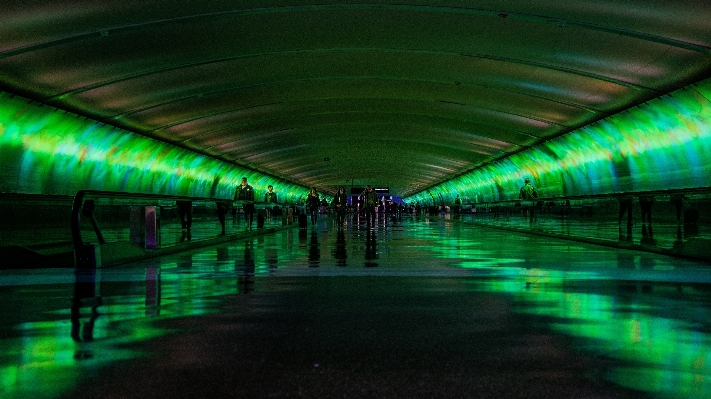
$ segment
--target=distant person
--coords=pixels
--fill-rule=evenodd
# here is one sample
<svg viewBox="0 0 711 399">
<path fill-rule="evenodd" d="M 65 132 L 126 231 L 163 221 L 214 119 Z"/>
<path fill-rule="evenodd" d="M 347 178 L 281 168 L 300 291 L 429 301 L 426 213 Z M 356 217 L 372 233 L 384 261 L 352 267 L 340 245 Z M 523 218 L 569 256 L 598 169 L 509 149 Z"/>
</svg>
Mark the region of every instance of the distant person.
<svg viewBox="0 0 711 399">
<path fill-rule="evenodd" d="M 296 206 L 292 205 L 288 207 L 286 212 L 287 222 L 288 224 L 292 224 L 294 220 L 295 208 L 295 207 Z"/>
<path fill-rule="evenodd" d="M 267 193 L 265 193 L 264 197 L 264 201 L 266 204 L 265 209 L 267 218 L 271 217 L 271 210 L 277 205 L 274 205 L 278 202 L 277 197 L 277 193 L 273 191 L 274 189 L 272 185 L 268 185 L 267 189 Z"/>
<path fill-rule="evenodd" d="M 180 200 L 175 202 L 176 204 L 180 219 L 182 229 L 184 233 L 190 234 L 191 227 L 192 223 L 192 201 L 186 201 Z"/>
<path fill-rule="evenodd" d="M 531 183 L 530 179 L 526 178 L 524 181 L 524 186 L 521 187 L 519 194 L 519 199 L 529 201 L 534 201 L 538 196 L 535 187 Z"/>
<path fill-rule="evenodd" d="M 453 202 L 453 207 L 452 207 L 454 215 L 455 214 L 459 214 L 461 210 L 461 207 L 462 203 L 460 198 L 459 195 L 457 195 Z"/>
<path fill-rule="evenodd" d="M 363 208 L 365 212 L 366 219 L 368 224 L 375 224 L 376 210 L 380 204 L 379 198 L 377 194 L 370 185 L 367 185 L 365 190 L 361 194 L 361 199 L 363 202 Z"/>
<path fill-rule="evenodd" d="M 337 220 L 338 228 L 341 229 L 345 221 L 345 216 L 347 211 L 348 203 L 348 197 L 345 191 L 345 187 L 340 186 L 332 201 L 332 206 L 337 216 Z"/>
<path fill-rule="evenodd" d="M 253 217 L 255 211 L 254 198 L 254 189 L 249 185 L 246 177 L 241 178 L 241 183 L 236 192 L 236 200 L 241 201 L 250 201 L 243 204 L 243 208 L 245 216 L 245 222 L 250 229 L 252 227 Z"/>
<path fill-rule="evenodd" d="M 643 225 L 647 222 L 651 227 L 651 216 L 652 206 L 655 201 L 654 196 L 648 195 L 639 196 L 639 201 L 641 209 L 642 221 Z"/>
<path fill-rule="evenodd" d="M 632 226 L 632 214 L 633 200 L 632 196 L 622 196 L 618 198 L 619 205 L 618 220 L 618 224 L 621 225 L 623 217 L 627 212 L 627 226 L 630 227 Z"/>
<path fill-rule="evenodd" d="M 685 195 L 681 194 L 670 195 L 670 201 L 675 208 L 676 212 L 676 217 L 677 225 L 681 225 L 681 219 L 683 207 L 683 203 L 686 198 L 687 198 Z"/>
<path fill-rule="evenodd" d="M 321 201 L 318 193 L 314 187 L 312 187 L 306 199 L 306 205 L 308 212 L 311 216 L 312 225 L 315 225 L 321 205 Z"/>
<path fill-rule="evenodd" d="M 523 214 L 525 216 L 530 214 L 530 217 L 533 218 L 533 209 L 534 201 L 539 197 L 535 188 L 531 183 L 530 178 L 525 178 L 524 185 L 520 188 L 519 195 L 519 199 L 522 200 Z"/>
<path fill-rule="evenodd" d="M 179 241 L 184 243 L 185 239 L 191 240 L 192 213 L 192 201 L 177 200 L 176 205 L 180 220 L 181 221 L 182 235 Z"/>
</svg>

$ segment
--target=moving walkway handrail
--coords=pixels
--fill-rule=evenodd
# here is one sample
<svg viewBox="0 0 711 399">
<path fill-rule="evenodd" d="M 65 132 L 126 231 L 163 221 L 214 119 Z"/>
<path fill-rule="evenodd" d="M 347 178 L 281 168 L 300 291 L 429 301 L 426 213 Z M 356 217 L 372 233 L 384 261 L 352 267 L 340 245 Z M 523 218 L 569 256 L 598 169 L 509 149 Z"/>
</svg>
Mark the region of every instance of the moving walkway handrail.
<svg viewBox="0 0 711 399">
<path fill-rule="evenodd" d="M 595 194 L 571 196 L 539 197 L 532 200 L 512 199 L 495 201 L 475 202 L 466 202 L 467 205 L 506 205 L 519 203 L 522 201 L 537 202 L 541 201 L 545 203 L 552 201 L 581 200 L 597 199 L 646 196 L 668 196 L 692 194 L 711 194 L 711 187 L 704 187 L 702 188 L 672 189 L 666 190 L 639 191 L 633 192 L 615 193 Z"/>
<path fill-rule="evenodd" d="M 41 194 L 19 193 L 10 193 L 0 192 L 0 200 L 19 199 L 40 199 L 45 201 L 48 200 L 62 200 L 73 199 L 74 197 L 70 195 L 63 195 Z"/>
<path fill-rule="evenodd" d="M 101 244 L 105 243 L 103 237 L 93 216 L 93 209 L 88 209 L 85 211 L 85 205 L 84 201 L 85 197 L 90 195 L 99 197 L 110 198 L 125 198 L 145 200 L 189 201 L 202 202 L 218 202 L 234 204 L 261 203 L 257 201 L 236 200 L 221 198 L 192 197 L 184 196 L 176 196 L 156 194 L 135 193 L 95 190 L 80 190 L 74 197 L 71 216 L 71 234 L 75 250 L 81 251 L 84 244 L 81 234 L 80 223 L 81 214 L 85 213 L 85 216 L 89 217 L 98 239 Z M 286 206 L 286 204 L 274 203 L 274 205 L 282 205 Z"/>
</svg>

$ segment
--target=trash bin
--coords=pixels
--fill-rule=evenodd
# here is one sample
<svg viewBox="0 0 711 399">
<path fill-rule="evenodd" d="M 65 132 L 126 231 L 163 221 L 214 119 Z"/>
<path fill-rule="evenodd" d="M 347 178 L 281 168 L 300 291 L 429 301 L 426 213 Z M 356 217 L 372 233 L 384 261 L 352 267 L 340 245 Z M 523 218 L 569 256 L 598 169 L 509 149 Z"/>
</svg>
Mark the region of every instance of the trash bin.
<svg viewBox="0 0 711 399">
<path fill-rule="evenodd" d="M 149 249 L 156 249 L 160 248 L 160 207 L 154 206 L 131 206 L 130 235 L 130 242 L 142 248 Z"/>
</svg>

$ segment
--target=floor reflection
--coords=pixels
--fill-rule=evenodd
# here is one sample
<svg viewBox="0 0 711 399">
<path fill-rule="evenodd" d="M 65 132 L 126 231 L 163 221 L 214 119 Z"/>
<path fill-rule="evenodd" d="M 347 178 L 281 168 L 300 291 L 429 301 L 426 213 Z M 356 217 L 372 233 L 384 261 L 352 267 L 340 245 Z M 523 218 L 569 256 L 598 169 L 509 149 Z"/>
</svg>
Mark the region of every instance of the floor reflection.
<svg viewBox="0 0 711 399">
<path fill-rule="evenodd" d="M 711 333 L 709 321 L 711 314 L 711 302 L 708 298 L 708 287 L 658 282 L 592 282 L 585 280 L 571 282 L 549 276 L 545 283 L 536 283 L 521 290 L 514 290 L 518 311 L 539 316 L 547 320 L 546 329 L 575 338 L 575 345 L 585 351 L 606 359 L 614 359 L 615 366 L 607 371 L 606 378 L 622 386 L 650 393 L 659 393 L 661 397 L 698 398 L 711 396 Z"/>
<path fill-rule="evenodd" d="M 334 247 L 334 252 L 333 257 L 337 260 L 336 264 L 340 267 L 344 267 L 347 266 L 347 254 L 346 235 L 344 229 L 339 228 L 337 232 L 337 236 L 336 243 Z"/>
<path fill-rule="evenodd" d="M 488 333 L 521 341 L 516 351 L 540 347 L 531 334 L 547 334 L 567 350 L 600 361 L 584 377 L 625 392 L 642 393 L 651 398 L 711 398 L 711 274 L 707 265 L 648 253 L 626 251 L 507 232 L 428 217 L 381 219 L 372 228 L 354 219 L 336 230 L 325 218 L 308 230 L 290 229 L 215 246 L 102 270 L 28 270 L 4 273 L 0 282 L 0 300 L 13 306 L 3 307 L 0 329 L 0 387 L 4 398 L 53 398 L 73 394 L 86 382 L 87 369 L 99 375 L 103 366 L 156 357 L 152 347 L 175 337 L 244 331 L 246 325 L 265 325 L 266 331 L 288 335 L 271 342 L 263 332 L 248 339 L 266 340 L 249 350 L 268 350 L 258 356 L 280 356 L 279 347 L 293 341 L 307 358 L 318 351 L 312 344 L 333 351 L 347 350 L 348 356 L 378 364 L 380 357 L 360 358 L 377 349 L 403 357 L 392 359 L 394 369 L 430 359 L 430 348 L 438 348 L 431 355 L 444 362 L 435 374 L 455 365 L 473 376 L 480 358 L 466 353 L 479 340 L 492 340 Z M 486 352 L 505 363 L 521 353 L 493 344 Z M 246 315 L 247 324 L 231 324 L 235 313 Z M 194 320 L 212 320 L 220 329 L 211 330 Z M 379 337 L 365 346 L 361 340 L 372 333 Z M 340 324 L 347 333 L 338 336 Z M 650 228 L 645 237 L 655 239 Z M 305 342 L 315 338 L 320 344 Z"/>
</svg>

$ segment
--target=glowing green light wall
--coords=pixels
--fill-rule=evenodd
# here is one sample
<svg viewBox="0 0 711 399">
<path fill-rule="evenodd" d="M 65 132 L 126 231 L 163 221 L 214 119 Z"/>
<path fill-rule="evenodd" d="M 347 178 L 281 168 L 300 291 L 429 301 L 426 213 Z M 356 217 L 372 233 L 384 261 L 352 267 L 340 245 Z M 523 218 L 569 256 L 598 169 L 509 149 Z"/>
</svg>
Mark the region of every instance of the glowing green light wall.
<svg viewBox="0 0 711 399">
<path fill-rule="evenodd" d="M 233 165 L 100 123 L 0 92 L 0 192 L 39 194 L 74 195 L 78 190 L 85 189 L 231 199 L 242 177 L 246 177 L 256 191 L 258 201 L 270 183 L 280 195 L 280 202 L 293 203 L 309 189 L 250 170 Z"/>
<path fill-rule="evenodd" d="M 550 197 L 601 194 L 624 192 L 703 187 L 711 186 L 709 167 L 711 161 L 711 78 L 592 124 L 538 146 L 406 198 L 407 202 L 418 202 L 430 204 L 441 195 L 447 203 L 451 203 L 458 193 L 466 202 L 482 202 L 517 199 L 519 189 L 526 177 L 531 178 L 541 196 Z"/>
</svg>

